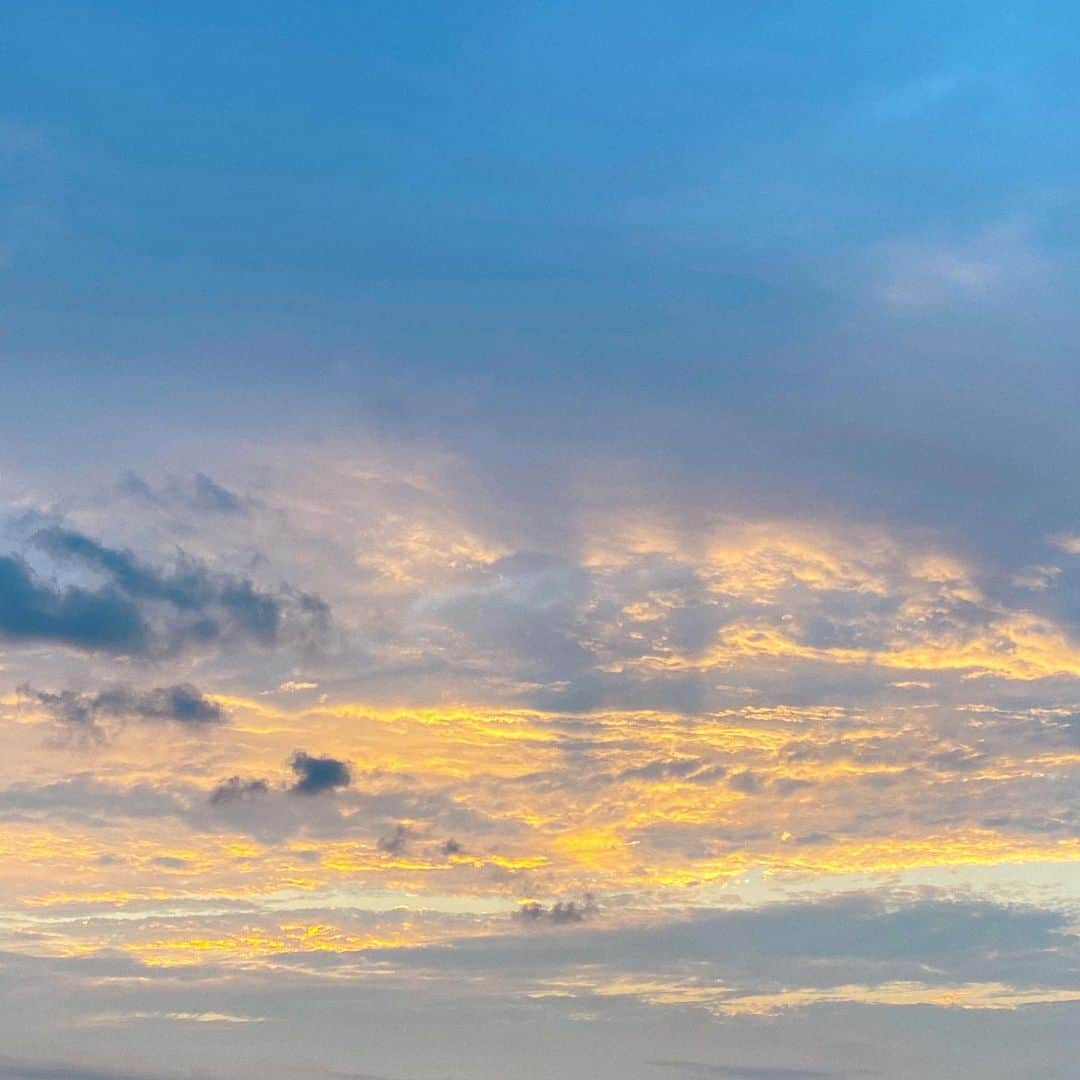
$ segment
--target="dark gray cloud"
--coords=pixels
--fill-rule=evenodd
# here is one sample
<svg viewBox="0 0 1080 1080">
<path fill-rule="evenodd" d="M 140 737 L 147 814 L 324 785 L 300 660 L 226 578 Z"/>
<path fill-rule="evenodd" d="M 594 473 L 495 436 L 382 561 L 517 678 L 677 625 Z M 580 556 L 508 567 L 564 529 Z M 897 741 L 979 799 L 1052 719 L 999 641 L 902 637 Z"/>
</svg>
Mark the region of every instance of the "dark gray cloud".
<svg viewBox="0 0 1080 1080">
<path fill-rule="evenodd" d="M 64 723 L 90 729 L 103 717 L 152 721 L 169 721 L 192 727 L 198 727 L 222 722 L 226 717 L 224 710 L 189 682 L 141 691 L 121 685 L 111 687 L 96 693 L 83 693 L 72 691 L 49 692 L 36 690 L 27 685 L 20 687 L 20 694 L 50 712 L 54 718 Z"/>
<path fill-rule="evenodd" d="M 187 631 L 195 638 L 219 637 L 225 628 L 222 624 L 222 615 L 241 633 L 262 644 L 272 644 L 277 640 L 281 619 L 282 599 L 256 589 L 251 580 L 213 573 L 193 559 L 182 555 L 172 573 L 141 563 L 130 550 L 110 548 L 79 532 L 52 526 L 34 534 L 33 543 L 57 560 L 77 562 L 109 578 L 112 585 L 135 600 L 157 601 L 183 612 L 198 613 L 202 618 Z"/>
<path fill-rule="evenodd" d="M 30 542 L 58 564 L 105 578 L 96 588 L 81 583 L 57 584 L 41 580 L 25 560 L 17 556 L 0 556 L 0 635 L 12 640 L 53 641 L 87 650 L 137 656 L 167 653 L 233 638 L 266 647 L 280 644 L 284 620 L 291 612 L 297 633 L 309 643 L 328 631 L 331 611 L 321 598 L 287 588 L 275 593 L 260 589 L 249 579 L 212 571 L 201 563 L 181 553 L 168 571 L 142 562 L 130 550 L 109 547 L 77 531 L 51 525 L 35 533 Z"/>
<path fill-rule="evenodd" d="M 79 563 L 105 576 L 118 588 L 133 598 L 162 601 L 181 609 L 195 609 L 206 605 L 213 598 L 213 588 L 205 573 L 194 563 L 181 564 L 171 576 L 140 562 L 130 550 L 111 548 L 79 532 L 52 525 L 33 534 L 32 543 L 58 561 Z"/>
<path fill-rule="evenodd" d="M 447 856 L 455 855 L 463 852 L 463 845 L 453 838 L 449 838 L 442 844 L 441 849 L 442 853 Z"/>
<path fill-rule="evenodd" d="M 591 895 L 587 895 L 582 902 L 572 901 L 558 901 L 548 907 L 535 901 L 523 904 L 519 910 L 518 917 L 529 924 L 544 921 L 559 925 L 581 922 L 595 911 L 595 901 Z"/>
<path fill-rule="evenodd" d="M 351 780 L 351 773 L 347 764 L 331 757 L 314 757 L 299 749 L 290 760 L 290 765 L 297 777 L 296 781 L 289 789 L 290 793 L 302 795 L 315 795 L 348 786 Z"/>
<path fill-rule="evenodd" d="M 0 636 L 12 641 L 53 642 L 89 651 L 132 655 L 147 652 L 152 639 L 151 628 L 136 604 L 111 584 L 94 590 L 74 585 L 59 587 L 41 581 L 25 561 L 15 556 L 0 556 Z"/>
<path fill-rule="evenodd" d="M 209 802 L 214 805 L 218 805 L 254 799 L 269 793 L 269 784 L 263 779 L 244 780 L 238 776 L 233 776 L 222 782 L 214 788 L 209 797 Z"/>
</svg>

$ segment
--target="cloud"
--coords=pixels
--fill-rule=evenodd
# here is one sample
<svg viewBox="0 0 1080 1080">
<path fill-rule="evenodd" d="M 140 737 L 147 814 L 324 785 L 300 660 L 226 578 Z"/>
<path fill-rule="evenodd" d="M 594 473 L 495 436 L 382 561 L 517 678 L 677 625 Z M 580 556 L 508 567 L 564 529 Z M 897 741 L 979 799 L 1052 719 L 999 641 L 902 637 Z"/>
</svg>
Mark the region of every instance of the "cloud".
<svg viewBox="0 0 1080 1080">
<path fill-rule="evenodd" d="M 886 987 L 919 986 L 922 999 L 932 1000 L 934 986 L 942 991 L 936 1004 L 950 1006 L 945 991 L 950 987 L 965 986 L 975 1007 L 1001 1008 L 1002 985 L 1016 998 L 1031 993 L 1077 992 L 1074 972 L 1080 950 L 1080 938 L 1070 932 L 1069 915 L 1028 906 L 928 899 L 884 893 L 828 896 L 815 901 L 791 901 L 750 909 L 702 911 L 645 926 L 634 922 L 614 926 L 597 919 L 569 940 L 516 933 L 457 941 L 452 954 L 435 946 L 399 953 L 400 962 L 453 975 L 468 970 L 528 972 L 528 979 L 543 982 L 572 967 L 591 973 L 582 990 L 605 985 L 634 996 L 635 975 L 689 988 L 710 1005 L 738 1008 L 742 999 L 777 994 L 776 1007 L 784 1008 L 784 993 L 828 991 L 855 986 Z M 519 909 L 518 919 L 530 923 L 553 921 L 554 906 L 532 902 Z M 564 922 L 576 923 L 593 912 L 587 897 Z M 974 994 L 974 986 L 994 991 L 1000 1000 Z M 798 1007 L 814 1002 L 795 997 L 791 1005 Z"/>
<path fill-rule="evenodd" d="M 162 867 L 166 869 L 177 870 L 187 869 L 191 864 L 189 860 L 173 856 L 160 856 L 152 860 L 153 865 Z"/>
<path fill-rule="evenodd" d="M 232 776 L 219 784 L 213 789 L 209 797 L 209 802 L 214 805 L 218 805 L 250 800 L 269 794 L 269 784 L 263 779 L 244 780 L 238 776 Z"/>
<path fill-rule="evenodd" d="M 396 855 L 402 853 L 406 848 L 410 835 L 409 830 L 399 823 L 391 833 L 379 839 L 378 844 L 379 849 L 387 854 Z"/>
<path fill-rule="evenodd" d="M 675 778 L 682 779 L 692 778 L 697 779 L 706 767 L 706 763 L 699 758 L 673 759 L 665 759 L 653 760 L 645 764 L 623 769 L 612 777 L 613 781 L 620 782 L 630 780 L 637 780 L 651 782 Z M 716 776 L 723 776 L 725 771 L 722 766 L 715 769 L 709 769 L 710 779 Z"/>
<path fill-rule="evenodd" d="M 204 473 L 197 473 L 194 479 L 194 502 L 199 508 L 213 512 L 227 514 L 240 513 L 244 512 L 244 505 L 241 499 L 235 494 L 217 483 Z"/>
<path fill-rule="evenodd" d="M 184 804 L 174 795 L 151 783 L 139 783 L 125 787 L 109 784 L 85 773 L 68 777 L 40 786 L 21 783 L 0 789 L 0 816 L 9 821 L 38 821 L 55 820 L 69 826 L 78 823 L 94 827 L 114 825 L 118 820 L 157 820 L 179 816 L 184 811 Z"/>
<path fill-rule="evenodd" d="M 469 575 L 467 582 L 425 599 L 414 611 L 435 633 L 449 632 L 453 641 L 468 644 L 468 655 L 488 656 L 504 667 L 508 661 L 531 679 L 558 680 L 586 671 L 592 658 L 588 649 L 577 639 L 579 607 L 588 599 L 589 576 L 582 568 L 554 559 L 524 552 L 496 560 Z"/>
<path fill-rule="evenodd" d="M 61 722 L 90 729 L 95 727 L 100 717 L 111 717 L 149 721 L 168 721 L 195 728 L 219 723 L 227 719 L 224 709 L 189 682 L 142 691 L 120 685 L 94 693 L 80 693 L 73 691 L 50 692 L 35 690 L 27 684 L 20 688 L 20 694 L 43 708 Z"/>
<path fill-rule="evenodd" d="M 90 1027 L 120 1025 L 135 1021 L 161 1021 L 185 1023 L 214 1024 L 245 1024 L 266 1022 L 267 1017 L 205 1011 L 166 1011 L 134 1010 L 127 1012 L 98 1014 L 85 1019 L 84 1024 Z"/>
<path fill-rule="evenodd" d="M 181 553 L 171 571 L 142 563 L 130 550 L 109 547 L 82 533 L 52 525 L 33 534 L 32 544 L 60 565 L 75 567 L 106 579 L 97 589 L 78 584 L 56 585 L 40 581 L 28 563 L 18 556 L 0 556 L 0 634 L 12 640 L 55 641 L 87 650 L 137 656 L 168 653 L 233 637 L 267 647 L 279 644 L 287 616 L 301 637 L 324 634 L 330 625 L 330 607 L 318 596 L 287 589 L 272 594 L 259 588 L 249 579 L 212 571 L 198 561 Z"/>
<path fill-rule="evenodd" d="M 1069 555 L 1076 555 L 1080 554 L 1080 535 L 1073 533 L 1058 533 L 1047 538 L 1047 542 Z"/>
<path fill-rule="evenodd" d="M 581 922 L 595 911 L 595 901 L 591 895 L 587 895 L 581 903 L 574 901 L 558 901 L 548 907 L 537 902 L 529 902 L 522 905 L 518 912 L 518 918 L 528 923 L 546 921 L 559 925 Z"/>
<path fill-rule="evenodd" d="M 1049 589 L 1063 573 L 1062 568 L 1052 565 L 1039 564 L 1023 567 L 1012 576 L 1012 583 L 1015 587 L 1037 591 Z"/>
<path fill-rule="evenodd" d="M 12 641 L 53 642 L 86 650 L 122 654 L 140 654 L 146 652 L 152 639 L 151 628 L 136 605 L 113 586 L 93 590 L 76 586 L 56 587 L 40 582 L 27 563 L 15 556 L 0 556 L 0 636 Z"/>
<path fill-rule="evenodd" d="M 1029 229 L 1017 224 L 1004 223 L 988 227 L 970 236 L 949 240 L 917 239 L 887 245 L 882 249 L 883 276 L 879 296 L 890 309 L 915 313 L 1012 293 L 1020 293 L 1046 280 L 1050 267 Z"/>
<path fill-rule="evenodd" d="M 189 479 L 170 478 L 163 486 L 156 488 L 133 471 L 128 471 L 120 479 L 118 487 L 122 494 L 155 507 L 173 506 L 183 510 L 225 515 L 241 515 L 248 513 L 249 505 L 245 499 L 221 485 L 201 471 Z"/>
<path fill-rule="evenodd" d="M 752 794 L 756 792 L 760 789 L 761 783 L 760 778 L 754 773 L 748 770 L 744 770 L 733 774 L 728 778 L 728 785 L 731 789 L 744 794 Z"/>
<path fill-rule="evenodd" d="M 214 590 L 205 573 L 195 564 L 181 565 L 171 577 L 139 562 L 130 550 L 110 548 L 79 532 L 53 526 L 38 531 L 32 538 L 32 543 L 58 561 L 77 562 L 105 576 L 118 588 L 134 598 L 162 601 L 181 609 L 199 609 L 210 601 Z"/>
<path fill-rule="evenodd" d="M 442 845 L 440 849 L 443 855 L 450 856 L 463 853 L 463 847 L 455 838 L 449 838 Z"/>
<path fill-rule="evenodd" d="M 297 777 L 296 781 L 289 789 L 290 793 L 302 795 L 315 795 L 347 786 L 351 780 L 350 768 L 343 762 L 331 757 L 314 757 L 299 749 L 290 760 L 290 765 Z"/>
</svg>

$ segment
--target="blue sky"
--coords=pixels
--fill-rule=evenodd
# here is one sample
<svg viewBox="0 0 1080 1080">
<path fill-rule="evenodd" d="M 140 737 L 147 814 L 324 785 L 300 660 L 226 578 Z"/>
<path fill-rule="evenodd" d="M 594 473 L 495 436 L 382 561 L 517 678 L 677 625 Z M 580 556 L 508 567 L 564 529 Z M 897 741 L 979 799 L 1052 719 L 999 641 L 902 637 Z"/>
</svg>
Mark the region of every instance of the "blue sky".
<svg viewBox="0 0 1080 1080">
<path fill-rule="evenodd" d="M 317 1079 L 453 1080 L 1069 1076 L 1075 1060 L 1080 625 L 1077 259 L 1076 16 L 1070 4 L 646 3 L 13 3 L 0 16 L 0 713 L 8 748 L 0 779 L 0 1079 L 74 1080 Z"/>
<path fill-rule="evenodd" d="M 193 410 L 214 410 L 231 431 L 380 423 L 467 443 L 503 424 L 519 438 L 522 412 L 589 448 L 627 440 L 625 416 L 636 415 L 631 442 L 687 472 L 733 454 L 789 474 L 793 455 L 810 471 L 789 486 L 841 501 L 853 487 L 857 510 L 926 515 L 947 526 L 971 479 L 1009 490 L 1010 515 L 1054 514 L 1061 492 L 1030 481 L 1032 451 L 1068 458 L 1074 170 L 1068 106 L 1075 93 L 1067 6 L 1047 5 L 1036 19 L 1005 5 L 913 5 L 887 13 L 840 5 L 559 5 L 322 5 L 316 19 L 276 5 L 185 6 L 150 14 L 118 5 L 33 4 L 9 8 L 5 84 L 5 347 L 9 385 L 6 422 L 34 437 L 44 423 L 96 440 L 104 408 L 137 430 L 147 412 L 183 433 Z M 46 381 L 59 383 L 47 417 L 28 407 Z M 1006 477 L 999 446 L 1015 439 L 1018 477 Z M 73 372 L 82 373 L 79 394 L 66 401 Z"/>
</svg>

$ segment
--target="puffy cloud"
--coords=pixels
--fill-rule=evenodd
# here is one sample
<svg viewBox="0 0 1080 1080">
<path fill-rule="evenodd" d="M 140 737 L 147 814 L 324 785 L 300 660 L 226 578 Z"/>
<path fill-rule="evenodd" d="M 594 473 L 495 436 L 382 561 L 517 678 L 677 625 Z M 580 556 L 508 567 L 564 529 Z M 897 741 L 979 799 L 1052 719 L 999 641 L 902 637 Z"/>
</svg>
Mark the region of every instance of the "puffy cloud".
<svg viewBox="0 0 1080 1080">
<path fill-rule="evenodd" d="M 310 755 L 302 750 L 297 750 L 290 760 L 290 765 L 297 778 L 289 790 L 292 794 L 305 795 L 315 795 L 347 787 L 351 781 L 351 772 L 347 764 L 332 757 L 318 757 Z"/>
<path fill-rule="evenodd" d="M 118 589 L 134 599 L 161 602 L 181 612 L 193 613 L 202 617 L 186 630 L 195 639 L 207 639 L 220 636 L 223 618 L 241 633 L 262 644 L 271 644 L 276 641 L 280 626 L 282 601 L 277 597 L 257 590 L 250 580 L 214 574 L 192 559 L 181 558 L 174 572 L 165 572 L 140 562 L 130 551 L 108 547 L 78 532 L 52 526 L 35 534 L 32 542 L 59 561 L 74 561 L 102 574 Z"/>
</svg>

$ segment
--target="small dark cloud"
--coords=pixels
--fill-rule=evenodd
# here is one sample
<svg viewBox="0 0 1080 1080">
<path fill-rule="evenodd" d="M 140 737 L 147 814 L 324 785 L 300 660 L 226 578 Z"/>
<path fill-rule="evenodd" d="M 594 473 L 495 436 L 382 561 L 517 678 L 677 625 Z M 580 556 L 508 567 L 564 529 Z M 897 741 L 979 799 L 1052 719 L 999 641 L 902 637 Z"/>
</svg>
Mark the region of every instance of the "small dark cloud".
<svg viewBox="0 0 1080 1080">
<path fill-rule="evenodd" d="M 179 684 L 174 686 L 152 691 L 140 701 L 141 715 L 146 718 L 167 718 L 189 724 L 213 723 L 224 719 L 224 713 L 220 706 L 206 697 L 191 684 Z"/>
<path fill-rule="evenodd" d="M 572 901 L 558 901 L 549 906 L 534 902 L 524 903 L 519 910 L 518 917 L 528 923 L 549 922 L 560 925 L 582 922 L 595 911 L 595 902 L 591 894 L 587 894 L 582 902 Z"/>
<path fill-rule="evenodd" d="M 463 847 L 455 838 L 449 838 L 442 844 L 441 849 L 443 855 L 450 856 L 463 853 Z"/>
<path fill-rule="evenodd" d="M 591 901 L 587 901 L 579 906 L 575 901 L 557 902 L 549 909 L 549 917 L 551 921 L 557 924 L 582 921 L 592 910 Z"/>
<path fill-rule="evenodd" d="M 218 805 L 251 800 L 266 795 L 269 791 L 269 784 L 263 779 L 244 780 L 238 776 L 233 776 L 217 785 L 210 794 L 209 801 L 212 805 Z"/>
<path fill-rule="evenodd" d="M 348 786 L 351 780 L 350 768 L 343 762 L 331 757 L 314 757 L 301 750 L 293 754 L 289 764 L 298 778 L 289 789 L 290 793 L 302 795 L 315 795 Z"/>
<path fill-rule="evenodd" d="M 96 730 L 98 721 L 104 717 L 150 721 L 168 721 L 192 727 L 198 727 L 222 722 L 226 717 L 223 709 L 189 682 L 140 692 L 125 686 L 114 686 L 96 693 L 38 691 L 27 685 L 20 687 L 20 694 L 45 709 L 58 721 L 90 732 Z"/>
<path fill-rule="evenodd" d="M 388 854 L 397 855 L 404 851 L 410 838 L 410 833 L 403 825 L 398 824 L 391 833 L 379 839 L 378 844 L 379 849 Z"/>
</svg>

